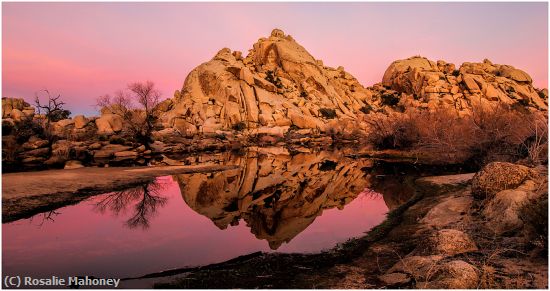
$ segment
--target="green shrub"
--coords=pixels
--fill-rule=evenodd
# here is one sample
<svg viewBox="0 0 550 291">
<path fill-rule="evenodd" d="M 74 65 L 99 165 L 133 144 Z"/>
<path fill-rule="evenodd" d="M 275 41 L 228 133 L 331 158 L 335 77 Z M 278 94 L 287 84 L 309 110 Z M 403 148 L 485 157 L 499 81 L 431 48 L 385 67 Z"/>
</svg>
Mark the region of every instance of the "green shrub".
<svg viewBox="0 0 550 291">
<path fill-rule="evenodd" d="M 458 70 L 454 70 L 452 73 L 453 76 L 458 77 L 460 73 L 460 71 Z"/>
</svg>

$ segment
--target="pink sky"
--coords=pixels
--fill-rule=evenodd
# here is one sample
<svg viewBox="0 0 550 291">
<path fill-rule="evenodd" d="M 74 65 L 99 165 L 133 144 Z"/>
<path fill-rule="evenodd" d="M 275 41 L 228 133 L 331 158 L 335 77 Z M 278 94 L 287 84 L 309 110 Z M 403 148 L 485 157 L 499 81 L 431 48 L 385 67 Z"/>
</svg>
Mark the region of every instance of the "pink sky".
<svg viewBox="0 0 550 291">
<path fill-rule="evenodd" d="M 36 91 L 46 88 L 62 95 L 72 113 L 97 114 L 93 104 L 98 96 L 124 87 L 131 81 L 153 80 L 162 91 L 164 98 L 172 97 L 174 90 L 180 89 L 186 76 L 194 67 L 212 58 L 219 49 L 226 47 L 246 53 L 257 39 L 268 35 L 273 28 L 280 28 L 291 35 L 315 57 L 324 61 L 325 65 L 336 67 L 342 65 L 366 87 L 379 82 L 387 66 L 394 60 L 421 54 L 433 60 L 442 59 L 459 65 L 463 62 L 480 62 L 486 57 L 495 63 L 512 65 L 530 73 L 536 87 L 548 87 L 548 22 L 547 3 L 534 3 L 2 3 L 2 96 L 20 97 L 32 102 Z"/>
</svg>

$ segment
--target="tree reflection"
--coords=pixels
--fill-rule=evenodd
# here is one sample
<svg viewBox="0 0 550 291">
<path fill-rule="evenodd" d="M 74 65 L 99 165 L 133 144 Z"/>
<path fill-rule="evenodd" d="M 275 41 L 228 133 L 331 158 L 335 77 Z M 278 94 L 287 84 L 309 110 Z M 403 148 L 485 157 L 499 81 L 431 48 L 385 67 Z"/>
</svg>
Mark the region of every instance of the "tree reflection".
<svg viewBox="0 0 550 291">
<path fill-rule="evenodd" d="M 95 204 L 95 209 L 101 213 L 105 213 L 106 211 L 110 211 L 117 216 L 126 212 L 126 210 L 133 206 L 132 213 L 125 223 L 128 228 L 138 228 L 147 229 L 150 225 L 150 220 L 156 213 L 158 209 L 166 205 L 167 199 L 166 197 L 162 197 L 160 192 L 164 188 L 162 184 L 157 181 L 152 181 L 136 187 L 110 193 L 103 195 Z"/>
</svg>

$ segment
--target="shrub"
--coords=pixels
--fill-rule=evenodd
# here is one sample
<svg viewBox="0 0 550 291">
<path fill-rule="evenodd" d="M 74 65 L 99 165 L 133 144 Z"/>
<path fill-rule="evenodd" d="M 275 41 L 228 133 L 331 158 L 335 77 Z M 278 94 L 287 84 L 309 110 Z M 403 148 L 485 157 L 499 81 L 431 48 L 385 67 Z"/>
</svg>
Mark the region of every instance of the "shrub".
<svg viewBox="0 0 550 291">
<path fill-rule="evenodd" d="M 536 246 L 543 247 L 546 251 L 548 248 L 548 195 L 547 190 L 539 197 L 533 201 L 528 202 L 520 209 L 519 216 L 523 220 L 524 224 L 530 234 L 532 243 Z"/>
<path fill-rule="evenodd" d="M 305 91 L 301 91 L 300 93 L 300 97 L 305 98 L 309 97 L 308 96 L 308 93 Z"/>
<path fill-rule="evenodd" d="M 275 76 L 275 74 L 272 70 L 268 70 L 266 73 L 266 77 L 265 79 L 269 82 L 273 84 L 278 88 L 280 89 L 284 87 L 283 86 L 281 80 L 278 76 Z"/>
<path fill-rule="evenodd" d="M 455 162 L 465 162 L 477 167 L 493 161 L 516 161 L 526 157 L 530 163 L 535 165 L 542 163 L 547 160 L 546 151 L 548 142 L 546 117 L 529 113 L 522 113 L 503 106 L 489 109 L 473 106 L 472 114 L 460 117 L 453 111 L 444 109 L 433 111 L 410 110 L 404 113 L 394 113 L 390 115 L 376 114 L 371 114 L 366 121 L 370 126 L 367 139 L 376 149 L 409 149 L 423 153 L 444 163 Z"/>
<path fill-rule="evenodd" d="M 119 136 L 115 135 L 114 135 L 109 138 L 109 143 L 112 144 L 117 144 L 124 145 L 125 141 L 126 143 L 125 139 Z"/>
<path fill-rule="evenodd" d="M 458 77 L 460 73 L 460 71 L 458 70 L 454 70 L 452 73 L 453 76 Z"/>
<path fill-rule="evenodd" d="M 21 144 L 27 141 L 31 136 L 35 136 L 43 138 L 45 133 L 44 129 L 41 124 L 31 119 L 24 119 L 20 121 L 16 121 L 13 128 L 13 132 L 15 136 L 17 143 Z"/>
<path fill-rule="evenodd" d="M 523 99 L 519 99 L 518 102 L 520 104 L 523 106 L 529 106 L 530 104 L 530 100 L 526 98 L 521 98 Z"/>
<path fill-rule="evenodd" d="M 367 104 L 366 105 L 360 108 L 360 111 L 366 114 L 369 114 L 373 109 L 371 105 Z"/>
<path fill-rule="evenodd" d="M 3 120 L 2 123 L 2 136 L 10 135 L 12 132 L 14 128 L 14 124 L 11 123 Z"/>
<path fill-rule="evenodd" d="M 237 123 L 232 126 L 232 129 L 238 131 L 244 131 L 242 130 L 246 129 L 246 123 L 242 121 Z"/>
<path fill-rule="evenodd" d="M 319 111 L 322 116 L 328 119 L 334 119 L 337 115 L 336 116 L 336 111 L 334 109 L 326 108 L 320 108 Z"/>
<path fill-rule="evenodd" d="M 389 94 L 383 93 L 381 96 L 381 102 L 383 105 L 392 106 L 396 106 L 399 102 L 399 97 L 394 94 Z"/>
<path fill-rule="evenodd" d="M 395 114 L 388 116 L 381 113 L 377 113 L 370 116 L 366 121 L 370 126 L 370 130 L 367 137 L 370 143 L 377 149 L 405 149 L 411 147 L 414 142 L 416 133 L 412 132 L 416 129 L 406 120 L 406 116 L 401 114 Z"/>
</svg>

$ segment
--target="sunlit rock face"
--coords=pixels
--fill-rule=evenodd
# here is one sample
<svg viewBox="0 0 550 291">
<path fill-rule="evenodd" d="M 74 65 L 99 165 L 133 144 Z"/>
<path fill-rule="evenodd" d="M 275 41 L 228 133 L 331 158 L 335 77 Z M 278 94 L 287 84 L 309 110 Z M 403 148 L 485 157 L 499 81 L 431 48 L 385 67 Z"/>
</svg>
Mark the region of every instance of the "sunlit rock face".
<svg viewBox="0 0 550 291">
<path fill-rule="evenodd" d="M 187 77 L 182 89 L 176 92 L 171 107 L 163 118 L 165 123 L 183 133 L 199 132 L 210 133 L 220 130 L 229 130 L 239 127 L 252 132 L 261 132 L 274 127 L 285 133 L 293 124 L 296 128 L 324 131 L 327 124 L 336 123 L 336 120 L 348 119 L 355 120 L 359 112 L 370 100 L 370 91 L 366 89 L 351 75 L 341 67 L 336 69 L 324 66 L 322 61 L 316 59 L 291 37 L 280 30 L 275 29 L 268 38 L 260 38 L 244 58 L 240 52 L 224 48 L 217 53 L 213 59 L 195 68 Z"/>
<path fill-rule="evenodd" d="M 368 181 L 362 168 L 372 166 L 371 162 L 348 159 L 338 154 L 326 152 L 316 153 L 302 153 L 291 156 L 285 149 L 261 149 L 243 156 L 230 158 L 224 163 L 240 165 L 239 169 L 217 173 L 184 175 L 179 175 L 174 177 L 179 184 L 183 199 L 194 210 L 212 220 L 217 227 L 224 229 L 231 225 L 237 225 L 242 218 L 257 238 L 267 240 L 271 249 L 277 249 L 283 243 L 287 243 L 304 230 L 325 210 L 336 207 L 340 209 L 357 197 L 367 187 Z"/>
<path fill-rule="evenodd" d="M 375 96 L 383 97 L 385 88 L 391 91 L 385 95 L 394 94 L 402 107 L 408 108 L 412 107 L 432 109 L 441 108 L 449 108 L 464 114 L 471 113 L 472 106 L 479 104 L 483 106 L 493 106 L 499 104 L 504 104 L 514 107 L 524 107 L 532 111 L 548 111 L 547 90 L 538 90 L 533 87 L 531 77 L 523 71 L 508 65 L 494 64 L 486 59 L 480 63 L 465 62 L 458 68 L 453 64 L 440 60 L 436 62 L 419 56 L 415 56 L 407 59 L 394 61 L 384 73 L 382 83 L 373 86 L 372 90 L 378 90 Z M 384 98 L 375 98 L 378 105 L 384 103 Z"/>
</svg>

